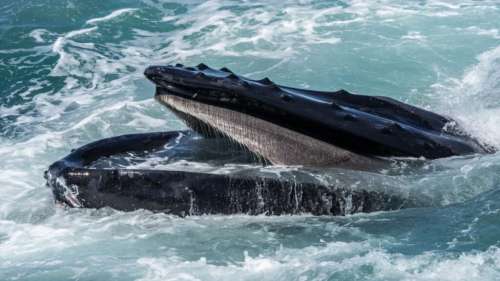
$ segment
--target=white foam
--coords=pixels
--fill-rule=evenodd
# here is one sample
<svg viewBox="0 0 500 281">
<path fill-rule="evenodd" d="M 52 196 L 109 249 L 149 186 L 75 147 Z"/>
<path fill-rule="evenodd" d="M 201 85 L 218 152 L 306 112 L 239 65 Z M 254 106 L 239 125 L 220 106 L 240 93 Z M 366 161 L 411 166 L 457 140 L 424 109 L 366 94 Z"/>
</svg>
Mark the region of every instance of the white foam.
<svg viewBox="0 0 500 281">
<path fill-rule="evenodd" d="M 426 41 L 427 38 L 419 32 L 417 31 L 409 31 L 407 34 L 401 37 L 403 39 L 419 41 Z"/>
<path fill-rule="evenodd" d="M 482 253 L 469 253 L 458 255 L 449 255 L 437 253 L 426 253 L 414 256 L 407 256 L 400 254 L 392 254 L 365 242 L 332 242 L 325 245 L 307 247 L 299 249 L 292 249 L 280 248 L 274 254 L 252 257 L 246 254 L 242 262 L 219 265 L 208 262 L 204 257 L 194 261 L 189 261 L 176 258 L 141 258 L 137 260 L 138 265 L 146 269 L 145 275 L 139 279 L 151 281 L 160 280 L 284 280 L 307 278 L 310 274 L 325 279 L 350 279 L 354 276 L 365 279 L 376 280 L 493 280 L 500 278 L 498 267 L 500 263 L 500 249 L 493 247 Z"/>
<path fill-rule="evenodd" d="M 43 36 L 51 32 L 47 31 L 49 30 L 43 29 L 35 29 L 29 33 L 29 37 L 30 35 L 35 41 L 39 43 L 43 43 L 46 42 Z"/>
<path fill-rule="evenodd" d="M 500 39 L 500 34 L 498 29 L 494 28 L 489 29 L 485 29 L 475 26 L 471 26 L 464 29 L 467 31 L 469 31 L 474 33 L 478 35 L 487 36 L 496 39 Z"/>
<path fill-rule="evenodd" d="M 377 16 L 385 18 L 390 17 L 392 18 L 395 17 L 403 16 L 414 15 L 418 13 L 418 11 L 404 7 L 391 6 L 387 5 L 384 5 L 379 8 L 381 9 L 377 9 L 376 14 Z"/>
<path fill-rule="evenodd" d="M 333 23 L 324 22 L 324 17 L 337 13 L 342 9 L 338 8 L 327 8 L 319 10 L 312 10 L 306 7 L 286 7 L 282 9 L 272 6 L 257 7 L 244 14 L 237 14 L 227 9 L 223 9 L 223 2 L 215 1 L 207 1 L 196 7 L 187 15 L 180 17 L 176 20 L 174 16 L 168 16 L 166 20 L 173 21 L 178 25 L 188 25 L 188 27 L 172 34 L 171 39 L 171 50 L 174 55 L 173 60 L 186 60 L 204 53 L 211 53 L 224 56 L 255 56 L 274 59 L 285 60 L 297 54 L 299 49 L 309 44 L 336 44 L 342 41 L 331 31 L 317 31 L 323 27 L 329 26 Z M 186 37 L 195 34 L 203 32 L 203 38 L 187 42 Z M 349 24 L 349 21 L 339 21 L 339 24 Z M 255 22 L 250 25 L 251 20 Z"/>
<path fill-rule="evenodd" d="M 438 107 L 449 115 L 457 119 L 462 126 L 472 135 L 478 137 L 483 141 L 500 149 L 500 132 L 499 128 L 500 120 L 500 102 L 498 102 L 500 95 L 500 45 L 479 55 L 477 58 L 479 62 L 467 70 L 461 79 L 456 79 L 450 78 L 443 84 L 434 84 L 433 87 L 441 99 L 441 103 Z"/>
<path fill-rule="evenodd" d="M 79 61 L 73 56 L 64 51 L 64 47 L 68 40 L 75 37 L 95 31 L 98 27 L 90 27 L 92 28 L 87 28 L 71 31 L 62 36 L 58 37 L 52 46 L 52 51 L 60 56 L 59 57 L 58 61 L 51 74 L 55 76 L 65 75 L 60 70 L 66 65 L 79 65 Z"/>
<path fill-rule="evenodd" d="M 93 31 L 97 30 L 97 27 L 90 27 L 92 28 L 87 28 L 71 31 L 60 37 L 55 41 L 52 48 L 53 52 L 59 53 L 62 50 L 65 40 L 85 34 L 87 34 Z"/>
<path fill-rule="evenodd" d="M 93 25 L 97 24 L 96 23 L 109 21 L 117 17 L 121 16 L 125 14 L 129 14 L 134 12 L 138 10 L 139 9 L 131 8 L 126 8 L 122 9 L 116 10 L 107 15 L 103 17 L 94 18 L 86 21 L 86 24 Z"/>
</svg>

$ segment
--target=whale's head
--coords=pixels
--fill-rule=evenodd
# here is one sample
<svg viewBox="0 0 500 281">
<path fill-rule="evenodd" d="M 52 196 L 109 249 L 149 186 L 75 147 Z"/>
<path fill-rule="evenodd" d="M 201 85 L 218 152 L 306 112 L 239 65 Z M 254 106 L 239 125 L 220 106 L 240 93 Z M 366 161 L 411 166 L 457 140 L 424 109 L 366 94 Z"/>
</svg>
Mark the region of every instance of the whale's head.
<svg viewBox="0 0 500 281">
<path fill-rule="evenodd" d="M 352 161 L 364 161 L 368 158 L 392 156 L 437 158 L 485 151 L 477 142 L 463 134 L 443 130 L 453 121 L 437 114 L 384 97 L 376 97 L 351 94 L 344 90 L 333 92 L 324 92 L 299 89 L 277 85 L 267 78 L 256 80 L 237 75 L 226 68 L 214 69 L 202 64 L 195 67 L 188 67 L 178 64 L 163 66 L 150 66 L 145 71 L 146 77 L 157 85 L 156 99 L 171 109 L 193 129 L 203 134 L 218 133 L 230 138 L 275 163 L 286 164 L 327 165 Z"/>
</svg>

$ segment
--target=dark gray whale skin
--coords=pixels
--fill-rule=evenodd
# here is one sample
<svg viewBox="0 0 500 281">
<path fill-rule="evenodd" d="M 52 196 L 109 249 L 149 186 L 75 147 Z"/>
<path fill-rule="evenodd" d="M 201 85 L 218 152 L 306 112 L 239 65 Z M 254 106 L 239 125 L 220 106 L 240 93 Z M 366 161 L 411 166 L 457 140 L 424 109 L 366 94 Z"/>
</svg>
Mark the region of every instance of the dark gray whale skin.
<svg viewBox="0 0 500 281">
<path fill-rule="evenodd" d="M 220 214 L 233 214 L 237 213 L 278 215 L 285 214 L 310 213 L 317 215 L 342 215 L 354 213 L 391 210 L 422 205 L 402 196 L 381 191 L 368 190 L 361 187 L 352 189 L 334 185 L 291 181 L 257 176 L 252 177 L 229 174 L 214 174 L 190 171 L 140 170 L 112 168 L 102 169 L 91 167 L 91 163 L 100 158 L 131 151 L 144 151 L 163 146 L 185 132 L 167 132 L 126 135 L 97 141 L 74 150 L 67 156 L 51 165 L 46 173 L 47 184 L 52 188 L 56 200 L 72 207 L 100 208 L 109 207 L 126 211 L 144 209 L 179 215 Z M 402 156 L 436 158 L 493 151 L 459 130 L 445 130 L 453 120 L 437 114 L 384 97 L 376 97 L 351 94 L 344 90 L 333 92 L 323 92 L 299 89 L 277 85 L 268 79 L 254 80 L 236 75 L 226 68 L 216 70 L 200 63 L 197 67 L 171 66 L 151 66 L 146 69 L 145 75 L 157 85 L 156 95 L 171 95 L 249 115 L 304 135 L 367 157 Z"/>
<path fill-rule="evenodd" d="M 179 131 L 126 135 L 100 140 L 86 145 L 75 150 L 67 156 L 51 165 L 45 175 L 48 184 L 52 189 L 56 200 L 72 207 L 95 208 L 110 207 L 118 210 L 129 211 L 144 209 L 183 216 L 188 215 L 215 214 L 235 214 L 239 213 L 255 215 L 260 214 L 275 215 L 309 213 L 316 215 L 342 215 L 356 213 L 399 209 L 403 207 L 412 207 L 412 202 L 401 196 L 360 189 L 353 189 L 309 183 L 299 183 L 261 177 L 245 177 L 230 175 L 202 173 L 182 171 L 117 169 L 101 169 L 89 168 L 88 165 L 99 158 L 125 152 L 147 150 L 163 146 L 185 132 Z"/>
<path fill-rule="evenodd" d="M 151 66 L 145 70 L 145 76 L 157 85 L 157 93 L 165 93 L 202 103 L 216 106 L 247 114 L 353 152 L 372 157 L 423 157 L 430 159 L 469 154 L 491 152 L 491 148 L 482 145 L 473 138 L 463 133 L 457 128 L 445 130 L 455 123 L 452 119 L 385 97 L 352 94 L 344 90 L 329 92 L 314 91 L 278 85 L 267 78 L 256 80 L 237 75 L 225 67 L 217 71 L 203 64 L 194 67 L 179 65 Z"/>
</svg>

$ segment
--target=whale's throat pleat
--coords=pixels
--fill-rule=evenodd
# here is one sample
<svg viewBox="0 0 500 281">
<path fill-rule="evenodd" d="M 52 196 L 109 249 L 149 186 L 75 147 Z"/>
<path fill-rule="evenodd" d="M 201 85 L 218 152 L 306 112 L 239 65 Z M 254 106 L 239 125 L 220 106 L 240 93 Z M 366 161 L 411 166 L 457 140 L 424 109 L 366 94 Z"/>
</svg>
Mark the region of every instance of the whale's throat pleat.
<svg viewBox="0 0 500 281">
<path fill-rule="evenodd" d="M 193 100 L 169 94 L 162 94 L 155 96 L 160 102 L 173 110 L 194 130 L 204 134 L 211 133 L 222 134 L 243 145 L 256 154 L 260 155 L 274 164 L 283 165 L 328 166 L 341 166 L 361 168 L 372 165 L 375 160 L 365 157 L 335 146 L 250 115 L 225 108 L 197 102 Z"/>
</svg>

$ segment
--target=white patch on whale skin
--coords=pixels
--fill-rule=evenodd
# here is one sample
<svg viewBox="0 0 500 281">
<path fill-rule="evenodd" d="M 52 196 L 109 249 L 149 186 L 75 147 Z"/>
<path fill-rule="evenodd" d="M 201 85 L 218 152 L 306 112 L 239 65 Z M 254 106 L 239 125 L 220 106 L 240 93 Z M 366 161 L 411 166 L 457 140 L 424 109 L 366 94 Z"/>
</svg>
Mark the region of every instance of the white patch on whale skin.
<svg viewBox="0 0 500 281">
<path fill-rule="evenodd" d="M 279 165 L 329 166 L 340 166 L 359 169 L 367 169 L 374 166 L 377 161 L 360 155 L 288 129 L 255 117 L 225 108 L 205 104 L 173 95 L 159 95 L 155 97 L 165 105 L 183 113 L 190 115 L 216 129 L 225 135 L 246 147 L 251 151 L 268 159 L 271 163 Z"/>
</svg>

